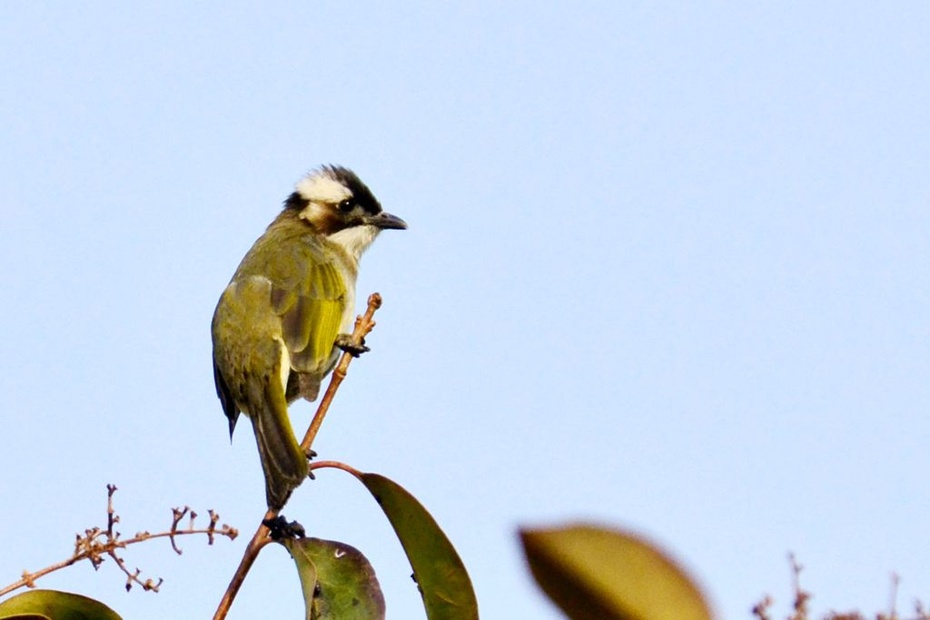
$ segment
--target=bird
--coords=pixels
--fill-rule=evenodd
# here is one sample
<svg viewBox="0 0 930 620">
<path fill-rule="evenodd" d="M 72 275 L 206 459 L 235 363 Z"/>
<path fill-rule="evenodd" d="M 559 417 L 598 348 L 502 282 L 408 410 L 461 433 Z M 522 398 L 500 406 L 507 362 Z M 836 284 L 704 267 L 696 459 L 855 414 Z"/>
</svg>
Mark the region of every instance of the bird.
<svg viewBox="0 0 930 620">
<path fill-rule="evenodd" d="M 247 252 L 218 301 L 211 323 L 215 388 L 232 435 L 241 412 L 252 422 L 265 481 L 266 499 L 269 510 L 281 510 L 295 488 L 308 476 L 308 457 L 297 442 L 289 417 L 288 405 L 301 397 L 311 402 L 317 398 L 322 381 L 335 365 L 342 349 L 356 355 L 368 349 L 351 337 L 359 259 L 383 229 L 407 229 L 404 220 L 383 210 L 378 200 L 354 172 L 342 166 L 324 165 L 299 180 L 277 216 Z"/>
</svg>

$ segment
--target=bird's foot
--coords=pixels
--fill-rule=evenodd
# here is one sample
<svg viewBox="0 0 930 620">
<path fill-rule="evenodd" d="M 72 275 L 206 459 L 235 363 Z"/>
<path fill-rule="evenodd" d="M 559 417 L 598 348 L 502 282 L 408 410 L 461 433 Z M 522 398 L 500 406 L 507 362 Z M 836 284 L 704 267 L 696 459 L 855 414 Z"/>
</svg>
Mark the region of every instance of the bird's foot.
<svg viewBox="0 0 930 620">
<path fill-rule="evenodd" d="M 370 351 L 369 347 L 365 346 L 364 339 L 356 340 L 351 334 L 341 334 L 336 337 L 335 346 L 357 358 L 363 353 Z"/>
<path fill-rule="evenodd" d="M 305 538 L 305 529 L 301 524 L 296 521 L 288 522 L 285 517 L 280 515 L 272 519 L 265 519 L 262 524 L 269 528 L 269 535 L 273 540 L 278 541 L 284 539 Z"/>
</svg>

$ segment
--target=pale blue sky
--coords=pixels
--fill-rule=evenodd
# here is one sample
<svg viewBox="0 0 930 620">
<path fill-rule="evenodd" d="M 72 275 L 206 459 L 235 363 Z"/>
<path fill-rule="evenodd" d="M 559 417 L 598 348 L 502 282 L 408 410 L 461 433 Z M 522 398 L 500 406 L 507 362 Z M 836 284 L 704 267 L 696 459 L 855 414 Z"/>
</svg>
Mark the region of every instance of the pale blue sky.
<svg viewBox="0 0 930 620">
<path fill-rule="evenodd" d="M 249 536 L 263 512 L 263 488 L 253 439 L 246 425 L 230 443 L 211 379 L 209 325 L 214 303 L 241 258 L 304 171 L 330 161 L 352 167 L 410 230 L 384 234 L 364 258 L 358 297 L 378 289 L 385 299 L 369 355 L 354 366 L 315 446 L 322 456 L 392 477 L 420 498 L 443 526 L 471 571 L 484 618 L 557 618 L 525 573 L 515 527 L 585 519 L 630 527 L 662 543 L 697 575 L 725 619 L 748 618 L 751 605 L 770 592 L 786 613 L 791 591 L 786 553 L 799 555 L 815 610 L 884 610 L 892 571 L 901 574 L 900 608 L 929 597 L 930 302 L 930 5 L 924 2 L 656 3 L 480 2 L 148 3 L 5 3 L 0 11 L 0 264 L 5 275 L 2 325 L 5 506 L 0 513 L 2 583 L 67 556 L 74 532 L 105 521 L 105 483 L 115 482 L 124 533 L 168 526 L 171 505 L 213 508 Z M 100 597 L 129 619 L 210 616 L 246 544 L 237 542 L 188 540 L 180 559 L 158 542 L 126 552 L 128 564 L 165 579 L 162 594 L 124 593 L 116 566 L 77 566 L 40 584 Z M 408 567 L 375 503 L 346 475 L 328 471 L 300 489 L 285 513 L 316 535 L 357 545 L 375 563 L 393 620 L 422 617 Z M 301 592 L 283 549 L 262 554 L 229 617 L 301 617 Z M 304 428 L 312 407 L 298 403 L 293 418 Z"/>
</svg>

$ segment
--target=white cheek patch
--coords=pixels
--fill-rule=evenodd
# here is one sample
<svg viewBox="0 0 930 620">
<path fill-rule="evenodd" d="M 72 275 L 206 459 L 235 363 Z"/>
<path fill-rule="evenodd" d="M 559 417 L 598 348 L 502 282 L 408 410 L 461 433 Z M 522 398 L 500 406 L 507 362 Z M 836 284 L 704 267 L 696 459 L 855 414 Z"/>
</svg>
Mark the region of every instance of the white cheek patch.
<svg viewBox="0 0 930 620">
<path fill-rule="evenodd" d="M 365 250 L 370 246 L 381 230 L 375 226 L 369 225 L 361 225 L 344 229 L 328 236 L 329 240 L 342 246 L 357 261 Z"/>
<path fill-rule="evenodd" d="M 325 222 L 329 216 L 329 211 L 316 202 L 310 202 L 299 214 L 300 218 L 312 223 L 317 222 Z"/>
<path fill-rule="evenodd" d="M 297 192 L 305 199 L 311 202 L 315 202 L 335 204 L 345 199 L 353 197 L 351 193 L 343 184 L 324 174 L 318 173 L 304 178 L 299 181 L 296 186 Z"/>
</svg>

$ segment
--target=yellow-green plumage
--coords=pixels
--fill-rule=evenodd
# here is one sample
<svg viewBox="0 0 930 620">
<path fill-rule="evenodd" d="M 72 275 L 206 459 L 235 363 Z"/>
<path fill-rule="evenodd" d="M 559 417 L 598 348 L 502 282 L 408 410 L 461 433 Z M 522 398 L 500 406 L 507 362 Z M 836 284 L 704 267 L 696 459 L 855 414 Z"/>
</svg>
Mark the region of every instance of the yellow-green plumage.
<svg viewBox="0 0 930 620">
<path fill-rule="evenodd" d="M 249 250 L 220 298 L 212 321 L 214 379 L 231 434 L 241 411 L 252 421 L 265 478 L 268 508 L 279 510 L 308 474 L 308 462 L 293 433 L 288 414 L 288 404 L 299 397 L 314 401 L 324 377 L 333 369 L 342 346 L 351 352 L 359 350 L 347 333 L 352 324 L 356 274 L 360 257 L 382 229 L 406 229 L 403 219 L 383 211 L 374 195 L 351 170 L 336 166 L 325 166 L 300 180 L 278 216 Z"/>
<path fill-rule="evenodd" d="M 246 255 L 220 299 L 213 318 L 214 365 L 217 388 L 232 429 L 240 411 L 248 415 L 253 425 L 266 481 L 266 494 L 269 507 L 279 509 L 308 473 L 307 458 L 299 446 L 290 423 L 287 404 L 301 395 L 311 401 L 316 398 L 320 382 L 336 363 L 339 351 L 333 345 L 344 323 L 351 317 L 345 276 L 354 277 L 355 265 L 342 248 L 329 241 L 293 214 L 285 210 Z"/>
</svg>

